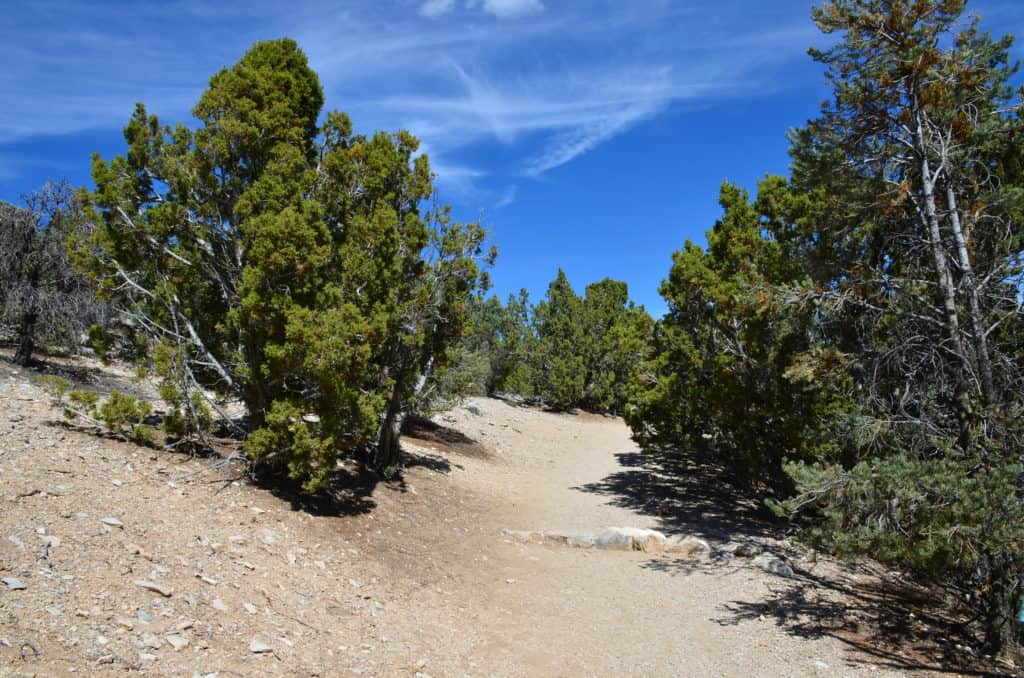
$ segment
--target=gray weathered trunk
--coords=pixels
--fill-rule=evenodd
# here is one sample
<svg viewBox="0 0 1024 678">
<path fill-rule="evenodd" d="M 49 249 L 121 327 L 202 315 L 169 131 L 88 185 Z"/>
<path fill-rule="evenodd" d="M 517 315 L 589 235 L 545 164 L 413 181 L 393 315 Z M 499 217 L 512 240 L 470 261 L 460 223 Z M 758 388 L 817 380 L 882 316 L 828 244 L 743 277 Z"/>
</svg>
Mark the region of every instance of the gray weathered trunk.
<svg viewBox="0 0 1024 678">
<path fill-rule="evenodd" d="M 951 187 L 947 187 L 946 192 L 951 227 L 957 248 L 958 264 L 963 275 L 964 287 L 967 293 L 968 311 L 983 399 L 987 403 L 993 402 L 995 397 L 993 376 L 985 324 L 981 307 L 979 290 L 969 252 L 967 240 L 961 224 L 955 194 Z"/>
</svg>

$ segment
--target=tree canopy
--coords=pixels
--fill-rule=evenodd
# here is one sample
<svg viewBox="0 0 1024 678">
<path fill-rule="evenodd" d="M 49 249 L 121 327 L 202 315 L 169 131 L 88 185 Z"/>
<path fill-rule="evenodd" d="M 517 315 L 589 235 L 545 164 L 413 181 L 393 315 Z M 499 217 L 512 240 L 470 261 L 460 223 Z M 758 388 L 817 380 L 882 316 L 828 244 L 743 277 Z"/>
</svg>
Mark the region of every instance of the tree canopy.
<svg viewBox="0 0 1024 678">
<path fill-rule="evenodd" d="M 345 113 L 328 112 L 320 123 L 323 94 L 319 80 L 294 40 L 259 42 L 236 64 L 215 74 L 193 111 L 199 127 L 164 126 L 139 103 L 125 131 L 128 152 L 109 161 L 94 157 L 91 205 L 98 226 L 95 236 L 81 251 L 81 261 L 113 305 L 150 343 L 144 366 L 162 380 L 162 396 L 173 408 L 167 419 L 176 435 L 202 436 L 215 422 L 245 435 L 245 451 L 261 465 L 283 468 L 309 491 L 324 486 L 333 475 L 339 455 L 361 454 L 381 470 L 398 464 L 397 431 L 413 397 L 431 371 L 446 360 L 448 347 L 460 336 L 468 297 L 481 281 L 484 232 L 480 225 L 454 223 L 446 207 L 433 203 L 432 175 L 426 155 L 417 155 L 418 141 L 406 132 L 357 135 Z M 245 404 L 246 420 L 228 417 L 224 402 L 235 398 Z"/>
</svg>

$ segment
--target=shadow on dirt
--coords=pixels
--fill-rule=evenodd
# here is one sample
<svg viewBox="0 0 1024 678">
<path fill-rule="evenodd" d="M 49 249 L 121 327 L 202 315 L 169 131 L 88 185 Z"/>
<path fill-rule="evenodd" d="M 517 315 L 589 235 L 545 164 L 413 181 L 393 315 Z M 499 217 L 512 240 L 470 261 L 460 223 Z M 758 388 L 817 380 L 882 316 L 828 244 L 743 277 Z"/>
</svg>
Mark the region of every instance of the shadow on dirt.
<svg viewBox="0 0 1024 678">
<path fill-rule="evenodd" d="M 118 391 L 151 400 L 152 396 L 131 379 L 114 374 L 97 364 L 82 364 L 81 358 L 54 353 L 36 352 L 29 366 L 23 366 L 13 362 L 13 353 L 6 350 L 0 350 L 0 375 L 32 382 L 43 376 L 58 376 L 71 382 L 73 388 L 97 392 L 103 395 Z"/>
<path fill-rule="evenodd" d="M 405 420 L 402 432 L 403 438 L 407 438 L 424 446 L 431 447 L 463 456 L 484 459 L 490 458 L 491 454 L 484 446 L 474 439 L 453 428 L 447 427 L 423 417 L 410 417 Z"/>
<path fill-rule="evenodd" d="M 599 481 L 573 488 L 580 491 L 609 497 L 611 504 L 658 518 L 660 530 L 670 534 L 687 534 L 715 540 L 727 541 L 731 539 L 776 536 L 785 526 L 776 522 L 753 490 L 738 487 L 724 470 L 712 460 L 695 452 L 664 449 L 641 452 L 628 452 L 615 455 L 623 469 Z"/>
<path fill-rule="evenodd" d="M 805 639 L 836 638 L 858 652 L 848 655 L 847 664 L 874 669 L 882 668 L 897 671 L 927 671 L 960 675 L 1015 676 L 994 663 L 971 654 L 970 647 L 974 642 L 965 622 L 945 613 L 926 589 L 861 569 L 834 576 L 800 573 L 797 580 L 779 581 L 765 598 L 754 601 L 735 601 L 724 606 L 725 614 L 714 620 L 723 626 L 770 622 L 790 635 Z M 855 578 L 858 573 L 868 576 Z"/>
<path fill-rule="evenodd" d="M 407 489 L 404 472 L 413 468 L 424 468 L 435 473 L 446 475 L 452 472 L 453 465 L 441 455 L 415 453 L 405 449 L 402 454 L 402 466 L 397 474 L 387 477 L 353 460 L 343 465 L 329 487 L 313 495 L 304 493 L 300 484 L 281 473 L 263 472 L 254 477 L 256 484 L 276 496 L 288 502 L 293 510 L 303 511 L 321 517 L 353 517 L 371 512 L 378 505 L 372 495 L 380 484 L 403 494 Z"/>
</svg>

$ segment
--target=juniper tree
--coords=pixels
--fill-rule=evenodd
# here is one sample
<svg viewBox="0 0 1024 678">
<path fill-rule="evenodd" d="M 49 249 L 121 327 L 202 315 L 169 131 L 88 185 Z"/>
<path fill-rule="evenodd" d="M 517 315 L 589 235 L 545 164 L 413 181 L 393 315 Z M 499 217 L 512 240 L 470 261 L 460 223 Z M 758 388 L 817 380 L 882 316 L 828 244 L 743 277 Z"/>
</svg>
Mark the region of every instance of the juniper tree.
<svg viewBox="0 0 1024 678">
<path fill-rule="evenodd" d="M 829 347 L 814 344 L 809 314 L 792 308 L 776 295 L 775 289 L 804 278 L 803 255 L 792 243 L 805 215 L 814 212 L 811 202 L 793 203 L 784 179 L 769 176 L 760 183 L 758 199 L 752 203 L 747 193 L 733 184 L 723 184 L 719 198 L 725 213 L 707 234 L 707 249 L 690 242 L 673 254 L 673 265 L 660 291 L 669 309 L 656 328 L 650 356 L 635 381 L 626 417 L 638 442 L 651 446 L 678 445 L 710 451 L 723 466 L 750 483 L 780 493 L 791 487 L 782 465 L 788 459 L 835 459 L 844 455 L 844 445 L 833 436 L 829 421 L 849 406 L 845 379 L 832 375 L 842 359 Z"/>
<path fill-rule="evenodd" d="M 636 307 L 629 299 L 627 283 L 608 278 L 587 286 L 582 304 L 582 330 L 580 350 L 586 368 L 582 404 L 590 410 L 621 413 L 625 405 L 628 386 L 641 365 L 653 322 L 643 307 Z"/>
<path fill-rule="evenodd" d="M 455 224 L 442 206 L 423 211 L 434 192 L 427 156 L 417 155 L 418 141 L 406 132 L 360 135 L 344 113 L 329 112 L 319 124 L 323 95 L 319 80 L 294 40 L 258 42 L 238 63 L 215 74 L 193 111 L 199 127 L 164 126 L 139 103 L 125 131 L 128 152 L 109 161 L 94 157 L 92 206 L 99 229 L 79 259 L 119 311 L 149 338 L 148 368 L 162 379 L 162 395 L 171 407 L 168 419 L 190 434 L 202 433 L 214 418 L 246 437 L 245 450 L 258 464 L 282 468 L 312 491 L 326 485 L 341 455 L 359 454 L 381 470 L 397 465 L 397 426 L 428 373 L 445 360 L 445 349 L 460 332 L 466 298 L 479 281 L 484 231 L 476 224 Z M 247 420 L 231 420 L 222 406 L 228 398 L 244 402 Z"/>
</svg>

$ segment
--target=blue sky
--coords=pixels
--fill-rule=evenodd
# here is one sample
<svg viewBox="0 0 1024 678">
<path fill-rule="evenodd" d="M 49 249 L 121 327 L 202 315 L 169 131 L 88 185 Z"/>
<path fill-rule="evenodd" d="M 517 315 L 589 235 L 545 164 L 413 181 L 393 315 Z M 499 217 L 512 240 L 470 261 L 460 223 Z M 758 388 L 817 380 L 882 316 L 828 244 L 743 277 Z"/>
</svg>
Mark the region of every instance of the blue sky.
<svg viewBox="0 0 1024 678">
<path fill-rule="evenodd" d="M 606 276 L 628 281 L 632 297 L 657 315 L 665 309 L 656 289 L 669 270 L 671 253 L 689 238 L 700 242 L 719 214 L 717 188 L 726 179 L 752 189 L 760 175 L 787 171 L 785 131 L 813 117 L 826 92 L 820 67 L 805 56 L 808 46 L 826 44 L 810 21 L 808 0 L 587 0 L 340 0 L 286 3 L 266 1 L 67 2 L 56 0 L 14 1 L 0 18 L 0 199 L 12 201 L 51 177 L 88 185 L 89 154 L 96 150 L 108 158 L 124 149 L 120 131 L 138 100 L 167 122 L 185 121 L 211 74 L 238 59 L 255 40 L 286 36 L 297 39 L 321 77 L 329 107 L 350 112 L 358 131 L 406 128 L 419 136 L 437 174 L 440 193 L 462 219 L 483 218 L 501 252 L 492 278 L 501 297 L 524 286 L 538 300 L 561 266 L 578 290 Z M 1024 1 L 978 0 L 969 4 L 992 33 L 1024 33 Z"/>
</svg>

